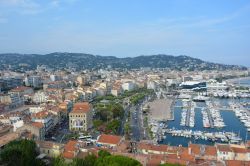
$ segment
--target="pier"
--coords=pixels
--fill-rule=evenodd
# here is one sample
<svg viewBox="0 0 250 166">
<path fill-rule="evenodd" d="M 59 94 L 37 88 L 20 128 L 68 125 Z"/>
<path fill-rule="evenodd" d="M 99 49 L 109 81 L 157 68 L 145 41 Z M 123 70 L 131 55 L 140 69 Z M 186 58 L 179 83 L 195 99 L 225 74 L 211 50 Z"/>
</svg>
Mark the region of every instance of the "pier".
<svg viewBox="0 0 250 166">
<path fill-rule="evenodd" d="M 186 126 L 189 126 L 190 120 L 190 112 L 191 114 L 190 109 L 187 109 L 186 124 L 185 122 Z"/>
<path fill-rule="evenodd" d="M 213 107 L 214 109 L 228 111 L 234 111 L 232 108 L 228 107 Z M 190 107 L 186 106 L 173 106 L 176 108 L 184 108 L 188 109 Z M 206 108 L 207 107 L 203 107 L 195 106 L 195 108 L 202 109 Z"/>
<path fill-rule="evenodd" d="M 205 109 L 208 115 L 208 117 L 211 129 L 212 128 L 214 128 L 214 124 L 213 119 L 211 113 L 209 109 Z"/>
<path fill-rule="evenodd" d="M 225 142 L 236 143 L 240 143 L 242 140 L 236 133 L 232 132 L 210 132 L 200 131 L 186 130 L 182 130 L 168 129 L 164 131 L 168 134 L 170 134 L 173 136 L 184 137 L 188 138 L 195 137 L 193 138 L 198 139 L 209 140 L 215 142 Z"/>
</svg>

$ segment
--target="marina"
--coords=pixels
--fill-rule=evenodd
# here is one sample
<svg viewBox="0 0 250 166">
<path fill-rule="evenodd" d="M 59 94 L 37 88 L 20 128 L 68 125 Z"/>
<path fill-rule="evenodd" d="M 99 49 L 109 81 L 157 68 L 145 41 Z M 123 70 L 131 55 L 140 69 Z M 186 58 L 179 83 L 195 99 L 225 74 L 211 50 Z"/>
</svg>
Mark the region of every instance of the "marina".
<svg viewBox="0 0 250 166">
<path fill-rule="evenodd" d="M 195 123 L 194 119 L 195 115 L 194 108 L 194 103 L 190 101 L 186 100 L 188 101 L 184 100 L 186 101 L 183 101 L 183 107 L 184 107 L 182 111 L 182 118 L 180 124 L 181 126 L 185 126 L 194 127 Z"/>
<path fill-rule="evenodd" d="M 169 129 L 165 132 L 168 134 L 170 134 L 173 136 L 180 136 L 188 138 L 194 137 L 195 140 L 200 139 L 207 140 L 215 142 L 223 142 L 238 143 L 243 140 L 235 133 L 233 132 L 213 132 L 199 131 L 187 130 L 189 129 L 183 130 L 176 130 L 173 128 L 174 129 Z"/>
<path fill-rule="evenodd" d="M 189 142 L 195 143 L 199 143 L 211 145 L 215 143 L 240 143 L 243 141 L 248 140 L 250 131 L 250 123 L 249 116 L 244 109 L 235 109 L 238 108 L 236 104 L 232 106 L 232 102 L 239 103 L 240 99 L 217 99 L 209 100 L 205 102 L 196 102 L 190 101 L 186 99 L 177 99 L 174 109 L 175 118 L 174 121 L 168 121 L 164 127 L 158 130 L 158 134 L 157 138 L 159 143 L 172 145 L 179 146 L 177 145 L 187 146 Z M 223 110 L 217 109 L 218 107 L 227 109 Z M 248 100 L 244 98 L 244 102 L 248 102 Z"/>
</svg>

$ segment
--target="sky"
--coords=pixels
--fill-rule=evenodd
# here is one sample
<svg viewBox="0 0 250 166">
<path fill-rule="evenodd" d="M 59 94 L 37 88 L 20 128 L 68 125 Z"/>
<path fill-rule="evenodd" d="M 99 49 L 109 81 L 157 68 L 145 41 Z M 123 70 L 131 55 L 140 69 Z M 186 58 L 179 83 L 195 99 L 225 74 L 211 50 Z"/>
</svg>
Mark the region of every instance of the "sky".
<svg viewBox="0 0 250 166">
<path fill-rule="evenodd" d="M 87 53 L 106 56 L 131 57 L 142 55 L 161 54 L 176 55 L 185 55 L 213 62 L 243 65 L 250 67 L 250 0 L 0 0 L 0 53 L 31 53 L 44 54 L 54 52 L 68 52 Z"/>
</svg>

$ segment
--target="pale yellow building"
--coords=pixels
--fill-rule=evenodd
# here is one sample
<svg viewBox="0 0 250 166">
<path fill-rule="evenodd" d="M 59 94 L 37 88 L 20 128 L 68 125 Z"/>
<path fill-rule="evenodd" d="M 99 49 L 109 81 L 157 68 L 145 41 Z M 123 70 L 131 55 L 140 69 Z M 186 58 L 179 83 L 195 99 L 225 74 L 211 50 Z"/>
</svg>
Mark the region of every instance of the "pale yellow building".
<svg viewBox="0 0 250 166">
<path fill-rule="evenodd" d="M 59 156 L 63 153 L 64 145 L 65 144 L 55 143 L 57 142 L 45 141 L 36 141 L 37 146 L 39 150 L 39 152 L 45 154 L 50 157 L 55 157 Z"/>
<path fill-rule="evenodd" d="M 73 109 L 69 114 L 69 129 L 72 131 L 86 131 L 91 128 L 92 128 L 92 116 L 93 108 L 91 104 L 87 102 L 84 102 L 80 103 L 76 103 L 73 108 Z"/>
</svg>

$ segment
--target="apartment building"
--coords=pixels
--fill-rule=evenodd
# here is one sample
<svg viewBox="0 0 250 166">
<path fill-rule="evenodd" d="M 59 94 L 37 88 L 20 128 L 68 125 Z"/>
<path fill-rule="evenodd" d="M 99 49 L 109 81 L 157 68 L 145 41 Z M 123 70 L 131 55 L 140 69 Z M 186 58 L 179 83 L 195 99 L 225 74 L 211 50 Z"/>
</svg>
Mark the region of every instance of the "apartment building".
<svg viewBox="0 0 250 166">
<path fill-rule="evenodd" d="M 72 131 L 86 131 L 90 128 L 92 127 L 92 115 L 93 109 L 91 104 L 87 102 L 84 102 L 80 103 L 76 103 L 73 108 L 73 109 L 69 114 L 69 129 Z"/>
</svg>

